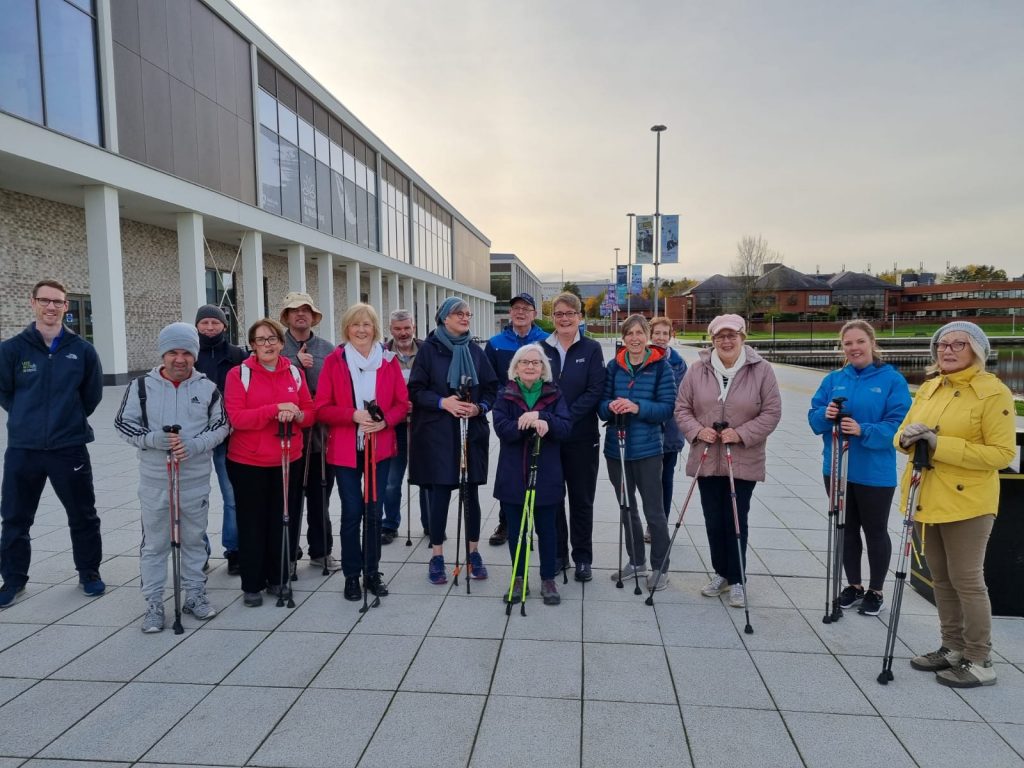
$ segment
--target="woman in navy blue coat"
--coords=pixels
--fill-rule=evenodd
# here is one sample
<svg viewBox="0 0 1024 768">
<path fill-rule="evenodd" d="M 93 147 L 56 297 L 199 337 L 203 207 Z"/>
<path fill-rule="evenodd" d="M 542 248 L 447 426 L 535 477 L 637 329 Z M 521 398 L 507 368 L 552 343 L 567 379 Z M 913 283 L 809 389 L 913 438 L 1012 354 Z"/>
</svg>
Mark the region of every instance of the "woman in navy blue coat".
<svg viewBox="0 0 1024 768">
<path fill-rule="evenodd" d="M 409 451 L 410 483 L 429 489 L 431 559 L 427 576 L 434 585 L 448 582 L 442 553 L 451 493 L 458 488 L 460 468 L 460 418 L 468 419 L 467 455 L 468 480 L 465 510 L 466 535 L 470 552 L 468 560 L 470 576 L 475 579 L 487 579 L 487 571 L 477 550 L 480 530 L 479 485 L 486 483 L 488 474 L 488 447 L 490 432 L 486 414 L 494 404 L 499 382 L 483 352 L 471 339 L 469 328 L 472 314 L 467 303 L 452 296 L 442 304 L 435 318 L 437 326 L 420 347 L 409 376 L 408 391 L 413 406 L 410 428 Z"/>
<path fill-rule="evenodd" d="M 534 527 L 538 534 L 540 555 L 541 594 L 545 604 L 558 605 L 560 600 L 555 581 L 557 542 L 555 519 L 563 496 L 563 477 L 559 442 L 568 438 L 571 431 L 571 420 L 568 408 L 557 386 L 552 381 L 551 366 L 543 349 L 536 343 L 520 347 L 513 356 L 509 370 L 509 381 L 496 402 L 493 415 L 495 431 L 500 441 L 500 451 L 493 495 L 499 502 L 509 526 L 508 546 L 514 565 L 535 435 L 542 437 L 540 454 L 538 458 L 534 508 Z M 525 540 L 512 591 L 512 601 L 521 599 L 525 557 Z"/>
</svg>

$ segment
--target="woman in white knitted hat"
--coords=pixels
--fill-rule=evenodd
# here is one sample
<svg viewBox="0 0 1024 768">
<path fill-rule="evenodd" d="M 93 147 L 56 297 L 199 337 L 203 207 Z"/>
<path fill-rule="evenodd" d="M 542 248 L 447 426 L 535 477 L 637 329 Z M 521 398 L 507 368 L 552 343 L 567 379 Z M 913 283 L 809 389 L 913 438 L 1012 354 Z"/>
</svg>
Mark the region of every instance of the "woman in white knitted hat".
<svg viewBox="0 0 1024 768">
<path fill-rule="evenodd" d="M 1015 455 L 1015 416 L 1011 391 L 995 376 L 984 369 L 991 345 L 981 328 L 970 322 L 954 321 L 940 328 L 930 341 L 934 363 L 928 370 L 935 375 L 919 387 L 911 407 L 895 437 L 896 448 L 910 454 L 916 441 L 928 441 L 932 467 L 923 473 L 915 515 L 915 527 L 929 565 L 939 617 L 942 643 L 938 650 L 912 658 L 912 668 L 936 673 L 937 682 L 950 687 L 969 688 L 996 683 L 996 673 L 991 662 L 991 608 L 984 576 L 984 557 L 999 502 L 999 470 L 1009 465 Z M 906 502 L 911 470 L 909 461 L 903 476 L 901 507 Z"/>
</svg>

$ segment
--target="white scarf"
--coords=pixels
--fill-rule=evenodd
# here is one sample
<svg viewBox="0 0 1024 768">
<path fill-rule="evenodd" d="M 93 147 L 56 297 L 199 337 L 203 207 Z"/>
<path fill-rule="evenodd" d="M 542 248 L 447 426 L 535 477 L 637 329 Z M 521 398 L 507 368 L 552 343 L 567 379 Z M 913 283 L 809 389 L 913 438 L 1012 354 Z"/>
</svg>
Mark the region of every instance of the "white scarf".
<svg viewBox="0 0 1024 768">
<path fill-rule="evenodd" d="M 380 344 L 373 343 L 369 357 L 365 357 L 349 342 L 344 345 L 345 357 L 353 384 L 355 399 L 354 407 L 358 410 L 364 408 L 364 402 L 371 401 L 376 398 L 376 384 L 377 372 L 382 363 L 383 351 Z M 362 449 L 364 438 L 363 432 L 357 432 L 357 449 Z"/>
<path fill-rule="evenodd" d="M 711 365 L 720 389 L 718 400 L 725 403 L 729 390 L 729 385 L 734 379 L 736 375 L 746 362 L 745 348 L 742 348 L 739 355 L 734 363 L 731 367 L 726 367 L 720 358 L 716 349 L 713 349 L 711 353 Z"/>
</svg>

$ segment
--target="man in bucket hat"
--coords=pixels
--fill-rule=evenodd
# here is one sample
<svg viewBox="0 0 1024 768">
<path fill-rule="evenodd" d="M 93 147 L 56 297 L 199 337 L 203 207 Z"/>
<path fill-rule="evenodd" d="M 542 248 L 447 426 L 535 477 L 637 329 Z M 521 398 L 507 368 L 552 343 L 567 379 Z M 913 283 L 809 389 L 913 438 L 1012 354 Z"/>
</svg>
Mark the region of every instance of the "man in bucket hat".
<svg viewBox="0 0 1024 768">
<path fill-rule="evenodd" d="M 329 517 L 326 513 L 321 485 L 321 472 L 324 434 L 322 426 L 316 425 L 304 431 L 304 445 L 308 446 L 297 466 L 293 478 L 303 478 L 308 521 L 307 544 L 312 566 L 334 572 L 340 570 L 340 563 L 332 556 L 333 540 Z M 315 397 L 318 379 L 326 358 L 335 348 L 333 344 L 315 335 L 312 329 L 321 322 L 323 316 L 307 293 L 292 291 L 283 298 L 280 321 L 287 328 L 282 355 L 303 368 L 310 394 Z M 301 509 L 292 510 L 291 539 L 296 551 L 293 556 L 301 554 L 298 544 L 302 521 Z M 326 472 L 326 497 L 328 502 L 333 489 L 333 475 Z"/>
</svg>

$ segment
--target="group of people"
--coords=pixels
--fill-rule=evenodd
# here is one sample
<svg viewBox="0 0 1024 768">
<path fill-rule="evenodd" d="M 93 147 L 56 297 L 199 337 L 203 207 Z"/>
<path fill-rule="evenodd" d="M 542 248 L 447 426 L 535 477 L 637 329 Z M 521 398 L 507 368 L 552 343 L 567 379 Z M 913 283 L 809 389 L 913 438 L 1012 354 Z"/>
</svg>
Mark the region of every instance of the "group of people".
<svg viewBox="0 0 1024 768">
<path fill-rule="evenodd" d="M 249 353 L 227 341 L 227 316 L 215 305 L 201 307 L 193 324 L 171 323 L 157 336 L 158 365 L 128 384 L 114 422 L 119 435 L 138 449 L 143 536 L 140 561 L 147 633 L 163 630 L 167 558 L 174 540 L 180 547 L 183 611 L 203 620 L 217 614 L 205 591 L 209 546 L 206 535 L 211 473 L 216 473 L 223 500 L 222 540 L 228 573 L 240 576 L 245 606 L 259 606 L 264 590 L 282 597 L 296 576 L 303 519 L 310 563 L 326 573 L 343 571 L 345 599 L 387 595 L 379 551 L 399 534 L 403 477 L 420 487 L 420 522 L 432 548 L 426 576 L 435 585 L 449 580 L 444 548 L 451 498 L 457 491 L 467 579 L 488 578 L 480 550 L 481 514 L 479 487 L 487 482 L 491 422 L 500 445 L 493 491 L 501 516 L 489 543 L 508 546 L 515 568 L 508 599 L 524 600 L 524 561 L 516 551 L 536 531 L 543 603 L 560 603 L 555 574 L 573 564 L 577 582 L 593 579 L 593 511 L 600 457 L 600 421 L 605 422 L 604 458 L 619 512 L 627 559 L 611 579 L 644 578 L 651 593 L 668 585 L 673 474 L 684 441 L 691 445 L 685 471 L 698 485 L 714 574 L 701 593 L 744 608 L 748 517 L 755 484 L 765 479 L 767 439 L 781 420 L 781 396 L 772 366 L 746 343 L 746 324 L 740 315 L 718 315 L 707 327 L 711 344 L 689 368 L 670 346 L 672 322 L 632 315 L 621 324 L 622 344 L 606 364 L 599 344 L 582 333 L 580 298 L 565 292 L 553 299 L 554 333 L 539 329 L 535 299 L 525 292 L 511 299 L 510 325 L 481 348 L 470 337 L 470 305 L 452 296 L 437 309 L 434 331 L 420 342 L 409 310 L 392 312 L 387 345 L 376 310 L 359 302 L 344 311 L 337 347 L 313 332 L 323 317 L 308 294 L 288 293 L 278 320 L 263 317 L 247 330 Z M 939 650 L 912 659 L 913 668 L 935 672 L 940 683 L 961 688 L 992 684 L 990 608 L 983 573 L 984 552 L 998 505 L 998 472 L 1015 453 L 1012 395 L 985 367 L 990 344 L 979 326 L 958 320 L 939 329 L 932 339 L 933 373 L 912 399 L 904 377 L 882 361 L 871 324 L 854 319 L 839 332 L 846 365 L 824 377 L 808 412 L 809 425 L 824 441 L 824 484 L 829 490 L 833 427 L 849 441 L 841 607 L 877 616 L 892 549 L 887 527 L 897 474 L 896 451 L 911 452 L 916 442 L 927 441 L 931 458 L 914 512 L 915 531 L 931 570 L 943 638 Z M 0 609 L 23 595 L 30 561 L 30 528 L 47 478 L 66 508 L 80 585 L 87 595 L 102 595 L 102 546 L 86 444 L 94 438 L 87 420 L 102 398 L 102 373 L 95 349 L 63 325 L 67 292 L 58 281 L 42 280 L 31 291 L 35 322 L 0 346 L 0 404 L 8 413 L 8 441 L 0 506 Z M 341 500 L 340 563 L 327 509 L 335 483 Z M 865 544 L 870 574 L 866 586 L 860 570 Z M 910 466 L 902 479 L 906 500 Z"/>
</svg>

